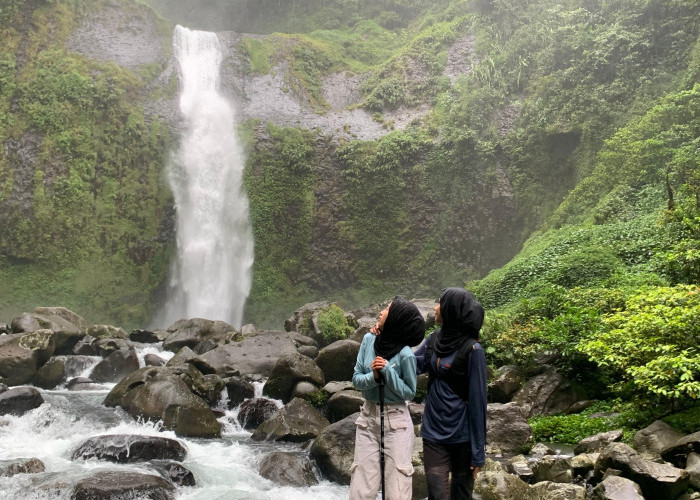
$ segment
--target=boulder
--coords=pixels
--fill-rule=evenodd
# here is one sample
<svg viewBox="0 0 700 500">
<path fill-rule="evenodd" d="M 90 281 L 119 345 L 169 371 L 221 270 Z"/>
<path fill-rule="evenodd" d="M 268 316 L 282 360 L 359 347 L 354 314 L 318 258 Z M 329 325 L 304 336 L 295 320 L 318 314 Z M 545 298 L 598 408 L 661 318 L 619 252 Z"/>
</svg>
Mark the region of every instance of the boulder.
<svg viewBox="0 0 700 500">
<path fill-rule="evenodd" d="M 210 340 L 215 344 L 223 344 L 232 340 L 238 340 L 243 336 L 231 325 L 222 321 L 215 321 L 199 318 L 193 318 L 191 319 L 182 319 L 176 322 L 167 329 L 168 334 L 163 343 L 163 348 L 170 351 L 177 352 L 185 346 L 194 349 L 199 343 Z"/>
<path fill-rule="evenodd" d="M 645 500 L 641 489 L 638 484 L 626 478 L 612 475 L 609 475 L 591 491 L 591 500 Z"/>
<path fill-rule="evenodd" d="M 0 476 L 10 477 L 19 474 L 31 474 L 40 473 L 45 471 L 45 466 L 43 462 L 37 458 L 16 458 L 18 459 L 0 461 Z"/>
<path fill-rule="evenodd" d="M 523 481 L 514 475 L 506 473 L 502 471 L 485 471 L 479 473 L 476 478 L 474 486 L 474 492 L 479 495 L 482 500 L 520 500 L 529 499 L 529 486 Z"/>
<path fill-rule="evenodd" d="M 320 350 L 315 360 L 317 364 L 323 372 L 326 380 L 331 381 L 335 380 L 338 381 L 351 380 L 361 344 L 353 340 L 346 339 L 336 341 Z"/>
<path fill-rule="evenodd" d="M 564 412 L 574 403 L 587 398 L 585 391 L 579 386 L 567 380 L 555 369 L 550 367 L 543 373 L 528 380 L 511 400 L 523 407 L 527 418 L 538 415 L 549 415 Z"/>
<path fill-rule="evenodd" d="M 168 481 L 159 475 L 145 474 L 124 470 L 96 470 L 86 478 L 82 479 L 75 484 L 70 499 L 75 500 L 86 500 L 128 498 L 147 498 L 151 500 L 173 500 L 175 487 Z"/>
<path fill-rule="evenodd" d="M 322 475 L 328 480 L 346 485 L 350 484 L 350 472 L 354 457 L 354 447 L 356 428 L 355 422 L 360 413 L 358 412 L 328 426 L 324 428 L 312 444 L 309 457 L 315 461 Z"/>
<path fill-rule="evenodd" d="M 139 329 L 135 329 L 130 332 L 128 336 L 128 339 L 133 342 L 143 343 L 148 344 L 161 342 L 167 337 L 168 333 L 167 331 L 159 329 L 152 331 Z"/>
<path fill-rule="evenodd" d="M 277 360 L 271 373 L 269 378 L 263 388 L 263 394 L 274 399 L 279 399 L 286 403 L 291 400 L 291 395 L 295 385 L 301 381 L 307 381 L 312 383 L 317 387 L 322 387 L 325 383 L 323 372 L 321 370 L 313 360 L 296 352 L 280 356 Z"/>
<path fill-rule="evenodd" d="M 257 327 L 253 324 L 246 324 L 241 327 L 241 334 L 245 337 L 254 335 L 258 333 Z"/>
<path fill-rule="evenodd" d="M 323 389 L 327 394 L 332 395 L 338 392 L 346 390 L 353 390 L 354 387 L 351 381 L 332 381 L 325 384 Z"/>
<path fill-rule="evenodd" d="M 319 344 L 316 340 L 311 337 L 294 332 L 289 332 L 289 337 L 297 348 L 305 346 L 306 347 L 313 347 L 318 348 Z"/>
<path fill-rule="evenodd" d="M 501 403 L 508 403 L 516 392 L 519 390 L 522 384 L 522 377 L 516 366 L 506 365 L 499 368 L 494 379 L 487 385 L 488 402 Z"/>
<path fill-rule="evenodd" d="M 224 377 L 235 375 L 251 375 L 256 374 L 269 378 L 278 359 L 285 354 L 296 353 L 296 349 L 288 334 L 283 332 L 265 331 L 255 336 L 220 346 L 196 358 L 211 367 L 212 372 Z"/>
<path fill-rule="evenodd" d="M 687 457 L 686 466 L 686 470 L 690 477 L 690 482 L 693 488 L 700 491 L 700 454 L 692 452 Z"/>
<path fill-rule="evenodd" d="M 34 378 L 33 383 L 36 386 L 45 389 L 53 389 L 65 381 L 66 377 L 66 356 L 59 356 L 52 358 L 38 370 Z"/>
<path fill-rule="evenodd" d="M 149 465 L 159 473 L 164 478 L 176 486 L 195 486 L 196 482 L 192 472 L 180 463 L 167 460 L 152 460 Z"/>
<path fill-rule="evenodd" d="M 409 412 L 413 424 L 417 425 L 421 424 L 425 409 L 425 405 L 421 403 L 408 402 L 408 406 Z"/>
<path fill-rule="evenodd" d="M 291 399 L 296 398 L 301 398 L 307 400 L 313 404 L 319 393 L 319 388 L 310 382 L 306 381 L 299 381 L 294 387 L 291 394 Z"/>
<path fill-rule="evenodd" d="M 126 339 L 127 337 L 126 331 L 123 328 L 110 325 L 92 325 L 87 328 L 87 333 L 88 335 L 97 339 Z"/>
<path fill-rule="evenodd" d="M 38 370 L 42 364 L 41 361 L 49 353 L 22 347 L 20 341 L 23 334 L 13 334 L 0 337 L 0 377 L 8 386 L 15 386 L 30 383 L 34 378 Z"/>
<path fill-rule="evenodd" d="M 285 321 L 284 327 L 286 332 L 295 332 L 312 338 L 321 344 L 323 343 L 323 339 L 314 322 L 314 317 L 317 317 L 319 312 L 330 307 L 331 303 L 326 301 L 318 302 L 308 303 L 295 310 L 291 317 Z"/>
<path fill-rule="evenodd" d="M 85 320 L 73 312 L 61 307 L 51 308 L 38 307 L 34 311 L 34 313 L 25 313 L 13 319 L 11 324 L 12 331 L 16 333 L 25 333 L 34 332 L 38 330 L 47 329 L 54 332 L 54 336 L 55 354 L 70 354 L 74 345 L 85 335 L 86 325 Z"/>
<path fill-rule="evenodd" d="M 519 452 L 530 444 L 532 440 L 532 429 L 528 423 L 520 406 L 515 403 L 509 403 L 505 404 L 497 403 L 492 403 L 487 405 L 487 437 L 488 449 L 495 450 L 502 452 Z"/>
<path fill-rule="evenodd" d="M 529 487 L 528 498 L 532 500 L 586 500 L 586 487 L 572 484 L 567 484 L 545 481 L 536 484 Z"/>
<path fill-rule="evenodd" d="M 574 478 L 575 481 L 582 479 L 586 480 L 595 469 L 595 465 L 599 456 L 599 453 L 583 453 L 570 458 L 570 463 L 573 470 Z"/>
<path fill-rule="evenodd" d="M 574 454 L 597 452 L 614 442 L 619 442 L 622 438 L 623 434 L 623 430 L 615 430 L 601 433 L 587 437 L 580 441 L 576 446 L 574 450 Z"/>
<path fill-rule="evenodd" d="M 144 366 L 164 366 L 168 363 L 165 359 L 155 354 L 149 353 L 144 356 Z"/>
<path fill-rule="evenodd" d="M 187 453 L 185 447 L 177 440 L 156 436 L 134 435 L 103 435 L 90 438 L 78 446 L 71 456 L 72 461 L 78 459 L 87 460 L 93 458 L 118 463 L 127 463 L 144 462 L 152 460 L 170 460 L 183 461 Z"/>
<path fill-rule="evenodd" d="M 237 377 L 232 377 L 227 380 L 225 385 L 228 397 L 228 405 L 229 409 L 239 406 L 247 399 L 253 398 L 255 395 L 255 387 L 249 382 Z"/>
<path fill-rule="evenodd" d="M 546 481 L 557 483 L 573 483 L 573 468 L 569 458 L 560 456 L 547 455 L 535 462 L 532 468 L 535 482 Z"/>
<path fill-rule="evenodd" d="M 19 416 L 23 415 L 29 411 L 42 405 L 44 402 L 43 398 L 38 390 L 32 387 L 14 387 L 0 394 L 0 415 L 5 415 L 9 414 Z"/>
<path fill-rule="evenodd" d="M 97 364 L 90 374 L 89 378 L 96 382 L 117 382 L 127 375 L 139 369 L 139 361 L 135 351 L 132 349 L 121 349 L 112 353 L 103 360 Z"/>
<path fill-rule="evenodd" d="M 348 339 L 361 343 L 364 337 L 376 323 L 377 319 L 375 314 L 375 316 L 364 316 L 357 319 L 358 326 L 351 335 L 348 336 Z"/>
<path fill-rule="evenodd" d="M 357 412 L 364 402 L 361 391 L 349 390 L 334 393 L 327 401 L 328 413 L 328 418 L 331 423 L 339 421 Z"/>
<path fill-rule="evenodd" d="M 686 457 L 691 453 L 695 453 L 700 454 L 700 431 L 683 437 L 673 444 L 665 448 L 661 452 L 661 456 L 664 460 L 673 464 L 678 467 L 685 467 L 686 461 Z"/>
<path fill-rule="evenodd" d="M 282 486 L 305 487 L 310 487 L 319 483 L 314 474 L 308 459 L 300 457 L 294 454 L 285 452 L 273 452 L 264 457 L 259 467 L 259 472 L 261 476 L 274 482 Z"/>
<path fill-rule="evenodd" d="M 95 356 L 101 356 L 99 351 L 96 344 L 97 339 L 96 338 L 86 335 L 80 338 L 73 347 L 70 354 L 76 355 Z"/>
<path fill-rule="evenodd" d="M 217 375 L 215 374 L 206 374 L 200 379 L 200 383 L 195 387 L 194 386 L 193 391 L 212 407 L 218 404 L 221 399 L 222 394 L 226 386 L 226 381 Z"/>
<path fill-rule="evenodd" d="M 503 466 L 506 472 L 515 475 L 525 482 L 531 484 L 534 480 L 534 473 L 527 459 L 524 455 L 517 455 L 506 461 Z"/>
<path fill-rule="evenodd" d="M 687 473 L 670 465 L 656 463 L 645 459 L 629 446 L 623 443 L 615 442 L 603 449 L 596 463 L 595 470 L 597 474 L 601 474 L 608 469 L 613 469 L 621 471 L 622 476 L 636 482 L 641 488 L 645 498 L 666 498 L 673 499 L 677 497 L 688 487 L 689 477 Z"/>
<path fill-rule="evenodd" d="M 279 409 L 276 403 L 269 399 L 265 398 L 253 398 L 243 402 L 240 406 L 237 418 L 240 425 L 247 430 L 253 430 L 258 428 L 261 424 L 274 416 Z"/>
<path fill-rule="evenodd" d="M 167 361 L 166 366 L 178 366 L 187 364 L 191 360 L 197 357 L 197 354 L 192 351 L 189 347 L 185 346 L 178 351 L 174 356 Z"/>
<path fill-rule="evenodd" d="M 67 381 L 66 388 L 71 391 L 80 391 L 101 390 L 105 390 L 107 387 L 103 385 L 94 383 L 91 379 L 84 377 L 77 377 Z"/>
<path fill-rule="evenodd" d="M 255 441 L 280 441 L 305 442 L 317 437 L 323 429 L 331 423 L 312 406 L 306 401 L 296 397 L 269 419 L 261 424 L 250 438 Z"/>
<path fill-rule="evenodd" d="M 121 350 L 134 350 L 132 345 L 126 338 L 104 338 L 100 339 L 95 339 L 94 344 L 99 356 L 105 358 L 114 352 Z"/>
<path fill-rule="evenodd" d="M 317 347 L 311 346 L 301 346 L 297 347 L 297 352 L 313 360 L 318 356 L 319 350 Z"/>
<path fill-rule="evenodd" d="M 661 420 L 657 420 L 647 427 L 638 431 L 634 436 L 632 442 L 632 447 L 637 451 L 644 456 L 653 457 L 660 457 L 662 450 L 675 444 L 683 435 L 677 432 Z"/>
<path fill-rule="evenodd" d="M 163 419 L 165 428 L 174 430 L 178 436 L 201 437 L 220 437 L 221 426 L 211 409 L 198 393 L 205 392 L 202 373 L 189 364 L 170 367 L 148 367 L 142 368 L 126 376 L 106 396 L 104 403 L 107 407 L 121 406 L 134 418 L 144 418 L 157 421 Z M 180 413 L 179 409 L 187 410 Z"/>
<path fill-rule="evenodd" d="M 531 449 L 529 453 L 530 455 L 535 456 L 553 455 L 557 454 L 555 450 L 542 443 L 536 443 Z"/>
</svg>

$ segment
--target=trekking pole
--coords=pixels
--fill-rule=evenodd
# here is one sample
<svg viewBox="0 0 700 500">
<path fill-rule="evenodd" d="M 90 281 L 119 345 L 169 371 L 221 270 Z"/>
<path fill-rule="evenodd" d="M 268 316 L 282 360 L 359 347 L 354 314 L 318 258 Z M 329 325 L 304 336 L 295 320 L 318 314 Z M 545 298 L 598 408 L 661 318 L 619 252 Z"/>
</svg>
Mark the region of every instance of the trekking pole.
<svg viewBox="0 0 700 500">
<path fill-rule="evenodd" d="M 378 382 L 380 410 L 380 460 L 381 482 L 381 496 L 382 500 L 385 500 L 385 464 L 384 441 L 384 388 L 385 384 L 383 375 L 381 374 Z"/>
</svg>

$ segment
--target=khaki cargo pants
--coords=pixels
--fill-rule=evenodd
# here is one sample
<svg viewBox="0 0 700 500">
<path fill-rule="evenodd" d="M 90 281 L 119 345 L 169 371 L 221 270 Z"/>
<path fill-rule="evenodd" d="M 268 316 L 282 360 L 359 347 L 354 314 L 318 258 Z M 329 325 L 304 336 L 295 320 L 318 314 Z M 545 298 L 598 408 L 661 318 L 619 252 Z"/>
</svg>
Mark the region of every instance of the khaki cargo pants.
<svg viewBox="0 0 700 500">
<path fill-rule="evenodd" d="M 414 431 L 407 404 L 385 404 L 384 433 L 385 467 L 385 500 L 410 500 L 412 496 L 412 481 L 413 467 L 411 461 L 413 449 Z M 354 455 L 354 461 L 351 469 L 350 500 L 375 500 L 381 485 L 381 475 L 379 445 L 380 435 L 379 404 L 367 401 L 366 400 L 356 421 L 356 435 Z"/>
</svg>

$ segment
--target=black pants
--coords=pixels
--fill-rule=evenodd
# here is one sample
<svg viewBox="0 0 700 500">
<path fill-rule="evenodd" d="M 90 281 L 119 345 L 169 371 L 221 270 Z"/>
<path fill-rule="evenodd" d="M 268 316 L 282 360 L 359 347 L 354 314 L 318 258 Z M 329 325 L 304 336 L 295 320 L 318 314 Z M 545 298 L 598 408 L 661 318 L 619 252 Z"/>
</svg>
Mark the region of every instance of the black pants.
<svg viewBox="0 0 700 500">
<path fill-rule="evenodd" d="M 423 440 L 424 465 L 428 490 L 428 500 L 471 500 L 474 484 L 473 472 L 470 467 L 471 461 L 471 443 L 445 444 L 431 442 Z M 452 476 L 450 482 L 450 472 Z"/>
</svg>

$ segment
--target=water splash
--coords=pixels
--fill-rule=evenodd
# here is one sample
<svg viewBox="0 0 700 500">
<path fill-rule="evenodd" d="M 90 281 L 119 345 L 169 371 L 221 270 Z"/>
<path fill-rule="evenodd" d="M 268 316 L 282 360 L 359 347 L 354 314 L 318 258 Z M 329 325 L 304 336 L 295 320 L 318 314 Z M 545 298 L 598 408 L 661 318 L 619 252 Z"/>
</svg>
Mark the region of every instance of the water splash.
<svg viewBox="0 0 700 500">
<path fill-rule="evenodd" d="M 167 326 L 178 319 L 198 317 L 225 321 L 236 327 L 241 327 L 245 303 L 252 283 L 253 241 L 248 215 L 248 201 L 242 189 L 244 158 L 234 129 L 235 115 L 233 107 L 219 92 L 219 76 L 222 54 L 218 39 L 214 33 L 192 30 L 176 26 L 173 43 L 180 81 L 180 107 L 186 126 L 179 149 L 171 161 L 169 179 L 174 196 L 177 215 L 177 257 L 173 265 L 167 303 L 159 318 L 161 326 Z"/>
</svg>

